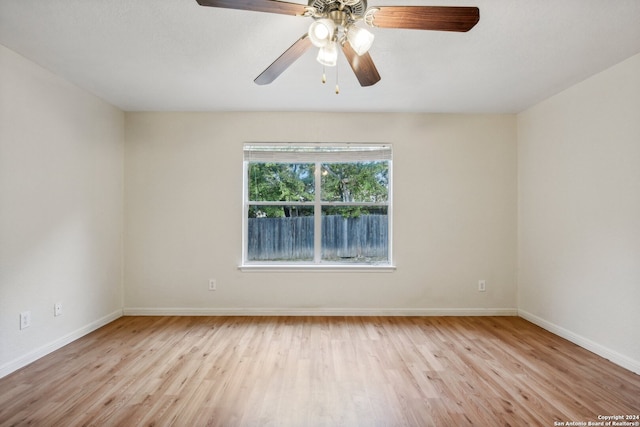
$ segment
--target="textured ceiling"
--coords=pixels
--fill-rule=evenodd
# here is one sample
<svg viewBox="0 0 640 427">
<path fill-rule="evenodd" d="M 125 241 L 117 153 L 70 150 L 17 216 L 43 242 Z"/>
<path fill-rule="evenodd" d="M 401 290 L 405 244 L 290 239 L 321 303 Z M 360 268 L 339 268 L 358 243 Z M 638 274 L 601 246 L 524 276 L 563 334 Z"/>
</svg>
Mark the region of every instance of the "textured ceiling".
<svg viewBox="0 0 640 427">
<path fill-rule="evenodd" d="M 636 0 L 393 0 L 370 0 L 368 5 L 431 5 L 476 6 L 480 8 L 480 21 L 468 34 L 396 29 L 373 29 L 376 39 L 370 53 L 383 79 L 375 87 L 361 88 L 343 56 L 336 69 L 328 69 L 328 84 L 321 85 L 322 68 L 315 60 L 315 49 L 306 53 L 271 85 L 258 87 L 252 80 L 305 32 L 312 19 L 255 12 L 202 7 L 193 0 L 0 0 L 0 43 L 126 111 L 330 111 L 515 113 L 520 111 L 588 77 L 640 52 L 640 1 Z M 339 96 L 332 91 L 337 76 L 342 91 Z"/>
</svg>

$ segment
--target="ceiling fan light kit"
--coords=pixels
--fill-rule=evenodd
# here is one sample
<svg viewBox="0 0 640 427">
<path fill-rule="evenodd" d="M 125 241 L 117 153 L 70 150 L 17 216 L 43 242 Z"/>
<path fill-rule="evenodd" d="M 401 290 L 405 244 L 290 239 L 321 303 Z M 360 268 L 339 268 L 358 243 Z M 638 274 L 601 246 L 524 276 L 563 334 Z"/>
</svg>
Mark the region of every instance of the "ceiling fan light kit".
<svg viewBox="0 0 640 427">
<path fill-rule="evenodd" d="M 314 20 L 305 34 L 301 37 L 254 80 L 257 84 L 264 85 L 272 82 L 300 57 L 313 46 L 319 49 L 316 59 L 324 66 L 337 66 L 338 46 L 340 46 L 361 86 L 371 86 L 377 83 L 381 78 L 369 54 L 375 37 L 370 31 L 355 25 L 361 21 L 369 27 L 465 32 L 474 27 L 479 20 L 479 9 L 475 7 L 437 6 L 383 6 L 368 8 L 366 0 L 309 0 L 307 6 L 301 4 L 275 0 L 197 0 L 198 4 L 204 6 L 273 13 L 296 16 L 310 17 Z"/>
<path fill-rule="evenodd" d="M 311 24 L 309 28 L 308 34 L 313 45 L 319 48 L 322 48 L 326 46 L 334 39 L 336 31 L 336 25 L 332 20 L 328 19 L 318 19 Z"/>
<path fill-rule="evenodd" d="M 375 37 L 373 33 L 363 28 L 358 27 L 354 25 L 350 25 L 346 30 L 347 39 L 353 48 L 357 55 L 361 56 L 369 51 L 373 43 Z"/>
<path fill-rule="evenodd" d="M 320 48 L 316 59 L 321 65 L 332 67 L 336 66 L 337 62 L 338 55 L 337 44 L 334 40 L 327 44 L 327 45 Z"/>
<path fill-rule="evenodd" d="M 364 19 L 362 16 L 354 15 L 352 10 L 347 7 L 347 1 L 340 2 L 330 1 L 318 2 L 318 0 L 312 0 L 307 14 L 316 20 L 309 27 L 308 34 L 313 45 L 322 49 L 332 43 L 338 43 L 343 46 L 347 40 L 351 45 L 359 57 L 368 52 L 373 43 L 374 35 L 370 32 L 355 25 L 356 21 Z M 328 66 L 336 66 L 336 61 L 325 61 L 326 53 L 320 52 L 317 59 L 322 64 Z M 353 3 L 363 9 L 367 4 L 362 0 Z M 321 9 L 314 5 L 319 3 L 323 6 Z M 333 9 L 330 5 L 334 5 Z"/>
</svg>

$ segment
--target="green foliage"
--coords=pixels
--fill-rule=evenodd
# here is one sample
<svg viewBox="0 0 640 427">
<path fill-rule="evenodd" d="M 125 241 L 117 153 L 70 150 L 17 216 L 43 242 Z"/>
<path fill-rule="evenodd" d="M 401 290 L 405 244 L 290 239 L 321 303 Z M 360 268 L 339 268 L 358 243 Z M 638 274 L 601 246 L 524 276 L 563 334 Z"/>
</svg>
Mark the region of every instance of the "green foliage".
<svg viewBox="0 0 640 427">
<path fill-rule="evenodd" d="M 371 161 L 369 162 L 336 163 L 322 164 L 322 200 L 333 202 L 368 202 L 379 203 L 388 201 L 388 161 Z M 377 213 L 381 208 L 375 207 L 349 206 L 351 207 L 325 207 L 324 212 L 328 215 L 338 214 L 344 217 L 357 217 L 363 214 L 370 214 Z"/>
<path fill-rule="evenodd" d="M 342 163 L 322 164 L 322 201 L 328 201 L 355 202 L 384 202 L 388 200 L 388 163 L 380 161 L 372 162 Z"/>
<path fill-rule="evenodd" d="M 336 202 L 351 203 L 358 202 L 381 203 L 388 201 L 389 166 L 387 161 L 368 161 L 366 162 L 332 163 L 322 163 L 321 184 L 321 197 L 323 202 Z M 253 202 L 267 201 L 298 202 L 313 202 L 315 195 L 314 179 L 315 163 L 253 163 L 249 163 L 249 200 Z M 249 217 L 275 217 L 312 215 L 312 208 L 288 205 L 284 203 L 280 206 L 258 206 L 251 204 Z M 340 207 L 327 207 L 322 209 L 325 215 L 339 214 L 345 217 L 357 217 L 363 214 L 381 213 L 381 207 L 346 206 Z"/>
<path fill-rule="evenodd" d="M 249 200 L 254 201 L 280 201 L 287 202 L 314 201 L 314 164 L 280 163 L 249 163 Z M 264 206 L 260 207 L 252 206 L 249 213 L 250 217 L 266 216 L 268 217 L 301 216 L 309 209 L 301 209 L 294 206 Z"/>
</svg>

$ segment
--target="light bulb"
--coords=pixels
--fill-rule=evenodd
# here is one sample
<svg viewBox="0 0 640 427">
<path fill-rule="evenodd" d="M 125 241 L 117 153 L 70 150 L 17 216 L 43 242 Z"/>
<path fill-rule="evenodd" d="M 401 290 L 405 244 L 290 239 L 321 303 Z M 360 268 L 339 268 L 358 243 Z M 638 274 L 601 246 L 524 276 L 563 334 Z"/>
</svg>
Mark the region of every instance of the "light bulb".
<svg viewBox="0 0 640 427">
<path fill-rule="evenodd" d="M 326 25 L 316 25 L 314 28 L 314 37 L 320 40 L 325 40 L 328 38 L 329 34 L 329 30 Z"/>
<path fill-rule="evenodd" d="M 334 34 L 336 30 L 336 25 L 332 20 L 328 19 L 318 19 L 311 24 L 309 28 L 308 34 L 311 41 L 313 45 L 320 48 L 328 45 L 332 41 Z"/>
<path fill-rule="evenodd" d="M 317 56 L 317 60 L 320 64 L 331 67 L 336 66 L 337 62 L 338 53 L 337 49 L 336 42 L 331 42 L 325 46 L 320 48 Z"/>
<path fill-rule="evenodd" d="M 347 38 L 353 49 L 359 57 L 364 54 L 371 48 L 375 37 L 372 33 L 365 29 L 357 27 L 358 26 L 352 25 L 347 28 Z"/>
</svg>

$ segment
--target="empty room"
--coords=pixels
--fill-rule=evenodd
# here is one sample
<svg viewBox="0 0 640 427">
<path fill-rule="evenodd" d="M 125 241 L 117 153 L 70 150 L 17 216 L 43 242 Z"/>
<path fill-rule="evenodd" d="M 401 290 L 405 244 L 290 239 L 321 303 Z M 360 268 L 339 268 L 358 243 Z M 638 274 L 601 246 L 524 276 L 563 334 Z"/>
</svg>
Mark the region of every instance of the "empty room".
<svg viewBox="0 0 640 427">
<path fill-rule="evenodd" d="M 640 426 L 640 2 L 633 0 L 463 0 L 274 0 L 0 1 L 0 426 Z"/>
</svg>

